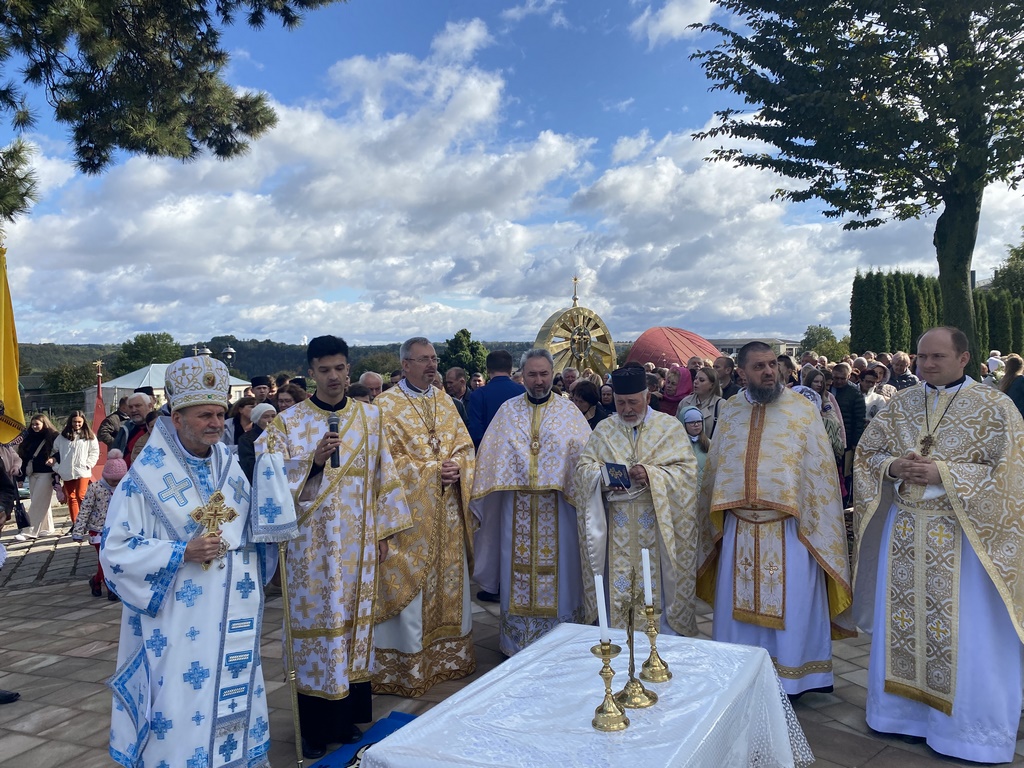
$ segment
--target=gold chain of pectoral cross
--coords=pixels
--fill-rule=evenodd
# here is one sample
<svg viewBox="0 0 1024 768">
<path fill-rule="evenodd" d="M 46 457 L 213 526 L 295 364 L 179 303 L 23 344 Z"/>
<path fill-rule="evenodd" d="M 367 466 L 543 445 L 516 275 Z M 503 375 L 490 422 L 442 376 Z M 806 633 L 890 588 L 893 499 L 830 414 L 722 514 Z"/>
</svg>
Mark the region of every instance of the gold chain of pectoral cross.
<svg viewBox="0 0 1024 768">
<path fill-rule="evenodd" d="M 638 459 L 640 444 L 644 428 L 646 425 L 646 420 L 637 427 L 631 427 L 625 424 L 627 431 L 627 436 L 630 441 L 631 451 L 627 468 L 630 468 L 638 463 Z"/>
<path fill-rule="evenodd" d="M 217 490 L 210 497 L 207 503 L 195 509 L 190 515 L 191 519 L 207 529 L 204 537 L 218 536 L 221 532 L 221 524 L 232 522 L 238 517 L 238 513 L 232 507 L 228 507 L 225 503 L 225 497 L 221 491 Z M 225 568 L 223 558 L 227 549 L 226 542 L 222 541 L 217 557 L 221 559 L 220 568 Z M 204 570 L 208 570 L 211 562 L 204 562 L 202 566 Z"/>
<path fill-rule="evenodd" d="M 409 401 L 410 405 L 420 418 L 428 432 L 428 441 L 435 457 L 440 457 L 441 441 L 436 432 L 437 424 L 437 401 L 436 397 L 432 391 L 428 390 L 424 397 L 429 396 L 433 402 L 433 416 L 432 421 L 428 423 L 425 413 L 416 405 L 414 400 L 404 388 L 401 389 L 403 393 Z"/>
<path fill-rule="evenodd" d="M 924 411 L 926 434 L 921 440 L 921 456 L 928 456 L 934 447 L 936 440 L 934 435 L 957 396 L 962 388 L 961 386 L 954 393 L 946 407 L 943 411 L 934 428 L 930 427 L 928 415 L 928 396 L 927 387 L 925 390 Z"/>
</svg>

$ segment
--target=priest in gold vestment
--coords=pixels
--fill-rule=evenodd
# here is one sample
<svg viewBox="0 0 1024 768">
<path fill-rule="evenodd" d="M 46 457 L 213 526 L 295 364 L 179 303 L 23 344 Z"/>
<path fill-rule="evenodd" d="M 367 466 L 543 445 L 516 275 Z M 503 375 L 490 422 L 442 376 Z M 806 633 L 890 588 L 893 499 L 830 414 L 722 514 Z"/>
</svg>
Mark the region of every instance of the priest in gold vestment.
<svg viewBox="0 0 1024 768">
<path fill-rule="evenodd" d="M 471 508 L 481 523 L 476 540 L 474 578 L 484 591 L 500 594 L 499 649 L 509 657 L 564 622 L 582 623 L 585 619 L 577 514 L 573 491 L 573 477 L 579 457 L 592 432 L 580 409 L 567 399 L 552 394 L 553 360 L 547 349 L 533 349 L 524 354 L 521 367 L 527 392 L 504 402 L 486 430 L 477 455 Z"/>
<path fill-rule="evenodd" d="M 469 502 L 473 482 L 474 450 L 470 435 L 450 396 L 431 386 L 438 364 L 434 348 L 426 338 L 419 337 L 407 340 L 400 349 L 404 378 L 373 401 L 380 408 L 385 437 L 396 465 L 414 524 L 394 537 L 389 556 L 380 569 L 375 639 L 377 664 L 372 687 L 378 693 L 419 696 L 439 682 L 463 677 L 475 670 L 469 576 L 472 565 L 472 535 Z"/>
<path fill-rule="evenodd" d="M 598 423 L 576 467 L 575 496 L 586 521 L 582 544 L 588 622 L 597 617 L 593 574 L 604 574 L 609 605 L 609 621 L 612 626 L 627 627 L 628 613 L 624 605 L 629 593 L 632 569 L 637 572 L 637 584 L 642 583 L 641 548 L 650 549 L 654 604 L 661 612 L 662 633 L 696 636 L 695 579 L 700 544 L 695 517 L 698 466 L 683 425 L 674 417 L 650 409 L 645 370 L 628 366 L 612 373 L 616 414 Z M 627 467 L 631 488 L 619 491 L 606 486 L 601 473 L 607 462 Z M 646 626 L 642 607 L 636 609 L 635 626 Z"/>
<path fill-rule="evenodd" d="M 373 637 L 378 560 L 387 557 L 387 539 L 412 524 L 397 470 L 383 438 L 379 409 L 346 397 L 348 346 L 343 340 L 330 335 L 312 339 L 307 348 L 309 374 L 317 384 L 315 395 L 282 412 L 257 441 L 256 487 L 261 481 L 262 454 L 277 453 L 284 457 L 298 518 L 299 536 L 289 542 L 286 563 L 291 625 L 304 756 L 312 760 L 325 755 L 327 743 L 352 743 L 362 736 L 355 723 L 372 720 L 370 681 L 374 658 Z M 328 418 L 338 417 L 337 433 L 330 432 Z M 339 467 L 332 467 L 331 456 L 337 452 Z"/>
<path fill-rule="evenodd" d="M 994 388 L 976 382 L 963 374 L 970 355 L 966 336 L 956 328 L 937 328 L 924 333 L 918 342 L 917 373 L 925 382 L 901 391 L 869 424 L 858 446 L 855 464 L 856 533 L 855 614 L 858 626 L 873 633 L 866 708 L 867 723 L 876 730 L 924 738 L 932 750 L 961 759 L 994 764 L 1013 761 L 1021 712 L 1021 657 L 1024 634 L 1024 422 L 1011 400 Z"/>
<path fill-rule="evenodd" d="M 792 696 L 815 690 L 833 689 L 832 638 L 853 635 L 849 609 L 852 601 L 848 544 L 834 457 L 818 408 L 801 395 L 783 387 L 774 350 L 762 342 L 750 342 L 740 349 L 737 363 L 748 385 L 723 407 L 705 466 L 699 507 L 700 523 L 708 537 L 720 544 L 701 565 L 697 595 L 714 606 L 713 640 L 764 647 L 773 660 L 784 691 Z"/>
</svg>

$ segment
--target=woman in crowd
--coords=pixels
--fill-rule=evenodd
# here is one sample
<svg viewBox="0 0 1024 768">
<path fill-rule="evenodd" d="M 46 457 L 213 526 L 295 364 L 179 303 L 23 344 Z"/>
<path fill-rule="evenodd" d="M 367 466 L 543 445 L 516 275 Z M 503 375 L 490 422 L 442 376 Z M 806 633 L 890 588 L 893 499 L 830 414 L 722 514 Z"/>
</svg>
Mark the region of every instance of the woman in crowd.
<svg viewBox="0 0 1024 768">
<path fill-rule="evenodd" d="M 250 417 L 251 411 L 258 401 L 253 397 L 242 397 L 232 407 L 227 417 L 223 440 L 224 444 L 237 446 L 240 437 L 251 429 L 253 423 Z"/>
<path fill-rule="evenodd" d="M 999 386 L 1000 390 L 1009 396 L 1023 416 L 1024 414 L 1024 376 L 1022 376 L 1022 368 L 1024 368 L 1024 360 L 1018 354 L 1010 354 L 1003 359 L 1005 371 Z"/>
<path fill-rule="evenodd" d="M 613 387 L 610 383 L 602 384 L 601 391 L 601 406 L 610 414 L 615 412 L 614 393 Z"/>
<path fill-rule="evenodd" d="M 588 422 L 592 430 L 596 428 L 598 423 L 609 416 L 600 402 L 600 394 L 596 385 L 588 379 L 580 379 L 575 384 L 570 396 L 573 402 L 580 410 Z"/>
<path fill-rule="evenodd" d="M 29 528 L 21 529 L 15 537 L 17 542 L 55 534 L 52 512 L 53 492 L 53 475 L 50 461 L 58 433 L 45 414 L 38 413 L 32 416 L 22 442 L 18 448 L 18 453 L 22 460 L 22 472 L 29 477 L 30 500 L 27 512 L 30 524 Z"/>
<path fill-rule="evenodd" d="M 261 403 L 251 408 L 252 428 L 241 435 L 237 441 L 239 463 L 248 480 L 252 483 L 256 457 L 255 442 L 266 429 L 278 413 L 270 403 Z"/>
<path fill-rule="evenodd" d="M 830 440 L 839 457 L 842 457 L 846 444 L 845 428 L 837 402 L 834 396 L 828 390 L 826 374 L 817 369 L 810 368 L 805 371 L 802 384 L 816 393 L 820 397 L 822 416 L 826 423 L 826 430 L 829 434 Z M 841 449 L 837 449 L 837 445 L 841 445 Z"/>
<path fill-rule="evenodd" d="M 296 385 L 288 383 L 279 387 L 277 394 L 277 411 L 280 413 L 296 404 L 305 400 L 308 396 L 306 392 Z"/>
<path fill-rule="evenodd" d="M 783 354 L 777 357 L 779 372 L 784 385 L 789 388 L 800 383 L 795 362 L 791 356 Z"/>
<path fill-rule="evenodd" d="M 696 407 L 704 416 L 704 432 L 709 440 L 713 438 L 723 400 L 716 373 L 712 367 L 706 366 L 697 371 L 693 380 L 693 393 L 684 398 L 680 405 L 680 412 L 690 407 Z M 677 417 L 682 421 L 681 417 L 677 413 Z"/>
<path fill-rule="evenodd" d="M 677 364 L 673 364 L 666 374 L 661 401 L 660 410 L 665 413 L 676 416 L 681 403 L 693 390 L 690 374 L 688 370 Z"/>
<path fill-rule="evenodd" d="M 678 417 L 683 424 L 689 437 L 692 449 L 697 460 L 699 470 L 698 475 L 697 487 L 700 488 L 707 455 L 710 448 L 710 441 L 704 431 L 704 416 L 700 410 L 694 407 L 687 407 L 682 410 Z"/>
<path fill-rule="evenodd" d="M 79 510 L 90 483 L 93 469 L 99 459 L 99 444 L 87 422 L 83 411 L 73 411 L 60 434 L 55 438 L 53 456 L 48 461 L 62 481 L 70 516 L 73 524 L 77 519 Z"/>
</svg>

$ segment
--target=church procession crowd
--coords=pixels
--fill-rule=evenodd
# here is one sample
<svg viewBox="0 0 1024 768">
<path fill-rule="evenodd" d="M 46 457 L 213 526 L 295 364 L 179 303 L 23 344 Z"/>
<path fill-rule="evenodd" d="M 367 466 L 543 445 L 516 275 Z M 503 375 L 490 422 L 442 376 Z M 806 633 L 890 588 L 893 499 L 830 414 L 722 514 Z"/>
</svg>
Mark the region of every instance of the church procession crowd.
<svg viewBox="0 0 1024 768">
<path fill-rule="evenodd" d="M 109 752 L 117 763 L 134 768 L 269 766 L 269 719 L 260 652 L 265 587 L 279 582 L 286 602 L 285 658 L 293 671 L 302 753 L 313 761 L 334 745 L 359 742 L 374 692 L 417 698 L 442 681 L 465 677 L 475 670 L 471 597 L 500 606 L 499 649 L 510 657 L 563 622 L 594 624 L 601 576 L 609 621 L 615 628 L 646 619 L 631 590 L 645 549 L 650 553 L 651 590 L 663 633 L 695 637 L 698 598 L 713 606 L 712 639 L 766 648 L 788 696 L 833 690 L 832 641 L 872 633 L 866 714 L 871 729 L 924 741 L 940 754 L 989 764 L 1012 760 L 1021 716 L 1024 634 L 1024 380 L 1020 356 L 991 353 L 980 382 L 964 374 L 970 355 L 965 334 L 943 326 L 923 333 L 915 353 L 868 353 L 835 363 L 806 350 L 798 361 L 756 340 L 730 355 L 663 368 L 631 362 L 603 376 L 570 368 L 557 372 L 549 351 L 533 348 L 517 361 L 504 349 L 489 353 L 485 372 L 440 371 L 432 342 L 417 336 L 401 344 L 401 370 L 349 380 L 349 346 L 336 336 L 319 336 L 307 344 L 307 377 L 279 381 L 257 376 L 243 398 L 230 404 L 228 368 L 209 356 L 183 358 L 167 367 L 164 404 L 145 389 L 125 398 L 94 434 L 80 411 L 60 431 L 36 414 L 16 448 L 32 491 L 19 537 L 50 533 L 53 488 L 66 492 L 75 538 L 93 541 L 99 556 L 91 593 L 123 602 Z M 102 441 L 109 448 L 101 482 L 88 483 Z M 854 534 L 851 548 L 846 519 L 851 506 Z"/>
</svg>

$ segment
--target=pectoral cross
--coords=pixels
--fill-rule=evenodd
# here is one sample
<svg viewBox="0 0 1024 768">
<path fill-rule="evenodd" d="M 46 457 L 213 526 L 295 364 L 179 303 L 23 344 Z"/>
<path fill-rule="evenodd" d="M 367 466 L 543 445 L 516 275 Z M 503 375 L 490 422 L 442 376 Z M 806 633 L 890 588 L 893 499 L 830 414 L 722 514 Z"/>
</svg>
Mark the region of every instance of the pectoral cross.
<svg viewBox="0 0 1024 768">
<path fill-rule="evenodd" d="M 441 441 L 434 430 L 430 430 L 429 435 L 429 443 L 432 450 L 435 456 L 436 457 L 440 456 Z"/>
<path fill-rule="evenodd" d="M 207 531 L 204 536 L 214 536 L 220 534 L 222 523 L 230 523 L 238 517 L 238 513 L 233 508 L 226 506 L 224 494 L 218 490 L 212 494 L 209 500 L 206 504 L 196 508 L 190 515 L 195 522 L 205 527 Z M 202 564 L 205 571 L 209 569 L 210 563 L 206 562 Z M 226 567 L 222 561 L 220 568 Z"/>
<path fill-rule="evenodd" d="M 928 456 L 935 444 L 935 437 L 931 434 L 927 434 L 921 441 L 921 456 Z"/>
</svg>

